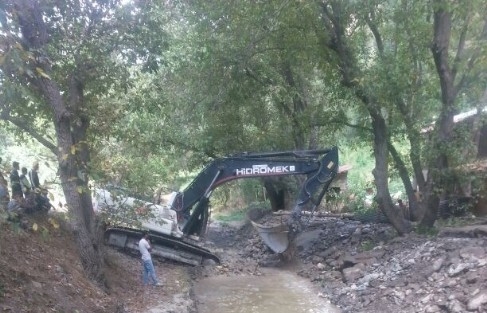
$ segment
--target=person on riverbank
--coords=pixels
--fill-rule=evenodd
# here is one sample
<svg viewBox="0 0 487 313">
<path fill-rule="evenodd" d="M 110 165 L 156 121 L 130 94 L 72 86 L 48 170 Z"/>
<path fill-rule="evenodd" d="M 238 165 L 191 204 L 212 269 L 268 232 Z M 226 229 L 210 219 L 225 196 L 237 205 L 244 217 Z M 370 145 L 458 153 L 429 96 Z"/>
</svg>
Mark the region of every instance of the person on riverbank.
<svg viewBox="0 0 487 313">
<path fill-rule="evenodd" d="M 142 238 L 139 242 L 139 250 L 141 254 L 143 269 L 143 284 L 146 285 L 151 284 L 155 286 L 162 286 L 162 284 L 158 281 L 153 264 L 150 252 L 152 248 L 151 248 L 149 240 L 149 235 L 146 231 Z"/>
<path fill-rule="evenodd" d="M 26 167 L 22 167 L 21 169 L 20 182 L 24 198 L 28 198 L 27 197 L 31 190 L 31 185 L 28 176 L 28 172 Z"/>
<path fill-rule="evenodd" d="M 32 166 L 32 169 L 29 171 L 28 176 L 30 181 L 31 187 L 31 191 L 35 194 L 35 198 L 36 204 L 38 209 L 45 212 L 49 211 L 51 207 L 50 201 L 48 197 L 48 193 L 47 189 L 40 184 L 39 175 L 39 165 L 38 161 L 35 161 Z"/>
<path fill-rule="evenodd" d="M 12 198 L 21 197 L 23 197 L 23 194 L 21 186 L 19 172 L 18 173 L 19 167 L 19 163 L 15 161 L 12 164 L 12 170 L 10 174 L 10 181 Z"/>
<path fill-rule="evenodd" d="M 31 171 L 29 173 L 29 177 L 31 185 L 32 190 L 35 190 L 42 187 L 41 186 L 39 181 L 38 172 L 39 168 L 39 164 L 36 160 L 33 164 Z"/>
<path fill-rule="evenodd" d="M 10 199 L 7 182 L 1 173 L 0 174 L 0 211 L 5 211 L 7 210 L 7 206 L 10 200 Z"/>
</svg>

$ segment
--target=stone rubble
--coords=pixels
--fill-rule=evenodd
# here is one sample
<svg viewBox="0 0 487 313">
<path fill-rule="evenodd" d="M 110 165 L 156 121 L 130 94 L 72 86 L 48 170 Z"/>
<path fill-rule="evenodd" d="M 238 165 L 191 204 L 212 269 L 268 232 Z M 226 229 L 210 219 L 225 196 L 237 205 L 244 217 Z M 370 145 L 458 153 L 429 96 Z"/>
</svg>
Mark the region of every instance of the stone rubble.
<svg viewBox="0 0 487 313">
<path fill-rule="evenodd" d="M 298 262 L 294 266 L 295 271 L 300 275 L 311 280 L 331 302 L 339 307 L 344 313 L 349 312 L 402 312 L 406 313 L 433 312 L 487 312 L 487 224 L 484 220 L 474 219 L 468 222 L 475 224 L 470 226 L 442 229 L 437 236 L 421 235 L 414 233 L 399 238 L 389 224 L 364 223 L 348 219 L 328 218 L 310 219 L 310 224 L 296 240 Z M 257 233 L 249 224 L 237 229 L 223 226 L 217 230 L 218 236 L 209 236 L 215 246 L 221 249 L 225 265 L 213 268 L 212 271 L 227 272 L 244 272 L 248 274 L 259 275 L 259 266 L 277 266 L 281 264 L 279 259 L 262 243 Z"/>
</svg>

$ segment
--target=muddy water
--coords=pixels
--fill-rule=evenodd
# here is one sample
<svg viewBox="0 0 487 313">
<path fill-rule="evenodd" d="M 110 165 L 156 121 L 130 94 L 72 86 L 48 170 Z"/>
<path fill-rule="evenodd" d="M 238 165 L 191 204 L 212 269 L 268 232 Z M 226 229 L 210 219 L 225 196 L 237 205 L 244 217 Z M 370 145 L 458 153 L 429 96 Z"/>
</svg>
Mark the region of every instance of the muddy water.
<svg viewBox="0 0 487 313">
<path fill-rule="evenodd" d="M 212 277 L 199 281 L 194 287 L 194 291 L 198 313 L 336 313 L 340 312 L 317 293 L 309 282 L 290 272 L 269 269 L 261 276 Z"/>
</svg>

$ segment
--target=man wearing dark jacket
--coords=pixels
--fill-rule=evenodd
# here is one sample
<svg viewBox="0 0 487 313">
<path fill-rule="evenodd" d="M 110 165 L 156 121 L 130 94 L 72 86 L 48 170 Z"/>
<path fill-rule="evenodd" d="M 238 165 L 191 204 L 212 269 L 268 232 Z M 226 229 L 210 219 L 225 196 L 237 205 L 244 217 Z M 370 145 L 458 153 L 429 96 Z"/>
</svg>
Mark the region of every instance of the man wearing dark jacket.
<svg viewBox="0 0 487 313">
<path fill-rule="evenodd" d="M 34 162 L 31 170 L 29 173 L 29 178 L 31 185 L 31 189 L 35 194 L 35 198 L 36 204 L 38 209 L 47 212 L 51 207 L 49 199 L 46 195 L 47 195 L 47 190 L 41 187 L 38 176 L 39 162 Z"/>
<path fill-rule="evenodd" d="M 18 174 L 19 167 L 19 163 L 15 161 L 12 163 L 13 168 L 10 174 L 10 181 L 12 193 L 12 198 L 23 197 L 23 194 L 20 181 L 19 172 Z"/>
</svg>

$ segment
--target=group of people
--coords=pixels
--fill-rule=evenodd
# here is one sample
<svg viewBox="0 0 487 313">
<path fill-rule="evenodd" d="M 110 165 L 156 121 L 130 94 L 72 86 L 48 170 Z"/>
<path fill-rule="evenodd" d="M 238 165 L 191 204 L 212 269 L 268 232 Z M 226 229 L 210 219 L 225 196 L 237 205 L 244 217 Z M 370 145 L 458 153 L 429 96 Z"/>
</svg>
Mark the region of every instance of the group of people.
<svg viewBox="0 0 487 313">
<path fill-rule="evenodd" d="M 10 173 L 10 181 L 12 196 L 14 198 L 22 197 L 26 198 L 31 192 L 41 188 L 39 180 L 38 173 L 39 166 L 38 162 L 34 162 L 32 168 L 29 172 L 25 166 L 20 169 L 21 173 L 19 175 L 19 162 L 15 161 L 12 164 L 12 169 Z"/>
<path fill-rule="evenodd" d="M 39 164 L 38 162 L 34 162 L 30 171 L 25 167 L 20 168 L 19 162 L 15 161 L 12 164 L 12 169 L 9 176 L 10 183 L 11 197 L 8 191 L 7 182 L 2 173 L 0 173 L 0 209 L 6 210 L 10 213 L 17 213 L 21 211 L 28 213 L 43 209 L 49 209 L 50 207 L 49 201 L 42 191 L 38 176 Z"/>
</svg>

